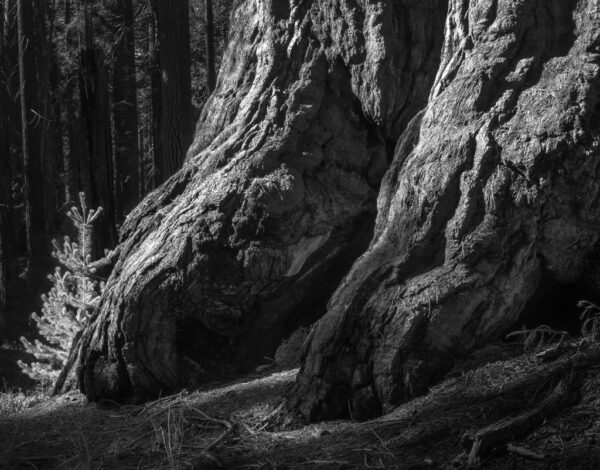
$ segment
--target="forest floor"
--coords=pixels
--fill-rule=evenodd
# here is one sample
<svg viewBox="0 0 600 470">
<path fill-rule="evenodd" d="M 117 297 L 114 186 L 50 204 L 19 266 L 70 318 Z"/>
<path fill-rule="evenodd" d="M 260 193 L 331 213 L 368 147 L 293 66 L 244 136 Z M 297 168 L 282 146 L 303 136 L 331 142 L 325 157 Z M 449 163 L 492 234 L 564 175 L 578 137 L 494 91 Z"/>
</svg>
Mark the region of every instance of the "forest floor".
<svg viewBox="0 0 600 470">
<path fill-rule="evenodd" d="M 556 354 L 523 353 L 522 347 L 499 344 L 486 347 L 462 362 L 426 395 L 408 402 L 381 418 L 361 423 L 345 420 L 306 424 L 289 412 L 285 405 L 285 394 L 294 381 L 297 370 L 272 370 L 230 383 L 163 398 L 142 406 L 102 406 L 89 404 L 76 392 L 50 398 L 43 394 L 0 393 L 0 468 L 49 468 L 124 469 L 145 468 L 332 469 L 376 468 L 409 469 L 489 468 L 494 469 L 600 469 L 600 348 L 579 343 Z M 576 394 L 561 402 L 561 383 L 576 387 Z M 474 435 L 482 437 L 474 452 Z"/>
</svg>

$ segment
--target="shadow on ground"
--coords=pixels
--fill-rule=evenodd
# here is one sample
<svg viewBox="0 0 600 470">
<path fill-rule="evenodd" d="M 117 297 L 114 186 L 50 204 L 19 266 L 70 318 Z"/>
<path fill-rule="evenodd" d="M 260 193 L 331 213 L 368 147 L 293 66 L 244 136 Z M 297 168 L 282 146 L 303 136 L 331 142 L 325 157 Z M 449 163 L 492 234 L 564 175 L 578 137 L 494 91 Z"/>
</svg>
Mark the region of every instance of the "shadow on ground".
<svg viewBox="0 0 600 470">
<path fill-rule="evenodd" d="M 490 351 L 471 358 L 455 369 L 452 375 L 424 396 L 398 407 L 395 411 L 376 420 L 361 423 L 342 421 L 306 424 L 285 407 L 285 394 L 294 381 L 297 370 L 278 371 L 212 388 L 163 398 L 145 405 L 124 407 L 87 404 L 79 394 L 73 393 L 53 398 L 4 396 L 0 402 L 0 463 L 5 468 L 193 468 L 328 469 L 361 468 L 432 469 L 465 468 L 468 451 L 463 445 L 464 434 L 531 409 L 553 386 L 563 370 L 557 362 L 542 363 L 532 354 L 515 355 L 498 346 L 492 356 L 500 354 L 503 360 L 491 361 Z M 500 447 L 479 463 L 480 468 L 505 469 L 600 468 L 600 375 L 595 364 L 586 369 L 579 402 L 549 419 L 533 433 L 513 442 L 544 456 L 541 460 L 530 460 L 506 452 L 506 447 Z"/>
</svg>

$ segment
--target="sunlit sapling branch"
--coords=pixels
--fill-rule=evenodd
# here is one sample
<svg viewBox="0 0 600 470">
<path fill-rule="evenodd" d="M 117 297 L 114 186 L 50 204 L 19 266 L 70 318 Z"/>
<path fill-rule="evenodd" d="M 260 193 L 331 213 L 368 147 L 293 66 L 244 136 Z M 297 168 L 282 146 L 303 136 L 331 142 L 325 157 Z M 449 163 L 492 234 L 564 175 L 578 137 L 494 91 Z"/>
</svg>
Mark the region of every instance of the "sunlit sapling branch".
<svg viewBox="0 0 600 470">
<path fill-rule="evenodd" d="M 88 209 L 84 193 L 79 193 L 80 208 L 74 207 L 69 210 L 67 215 L 77 230 L 77 240 L 73 241 L 65 235 L 62 246 L 53 239 L 53 255 L 65 269 L 57 267 L 52 275 L 48 276 L 53 285 L 50 291 L 42 296 L 43 306 L 41 315 L 32 314 L 32 318 L 36 324 L 39 333 L 45 341 L 21 339 L 27 351 L 33 355 L 37 361 L 31 364 L 19 363 L 24 372 L 36 380 L 54 381 L 67 358 L 71 343 L 77 332 L 85 326 L 93 310 L 97 306 L 105 284 L 96 274 L 98 267 L 104 268 L 112 265 L 116 252 L 105 250 L 105 258 L 94 261 L 94 234 L 93 225 L 102 213 L 102 209 Z"/>
</svg>

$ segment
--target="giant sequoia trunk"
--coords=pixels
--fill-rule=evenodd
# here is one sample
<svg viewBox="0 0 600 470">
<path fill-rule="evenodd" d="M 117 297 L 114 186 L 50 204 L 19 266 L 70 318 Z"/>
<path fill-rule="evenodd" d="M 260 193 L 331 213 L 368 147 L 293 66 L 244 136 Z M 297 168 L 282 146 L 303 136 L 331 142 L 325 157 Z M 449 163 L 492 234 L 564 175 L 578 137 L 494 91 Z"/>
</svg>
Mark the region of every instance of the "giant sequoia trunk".
<svg viewBox="0 0 600 470">
<path fill-rule="evenodd" d="M 123 227 L 120 256 L 94 319 L 74 347 L 68 371 L 77 370 L 82 390 L 92 399 L 127 400 L 152 396 L 211 374 L 228 363 L 250 362 L 268 353 L 288 330 L 328 310 L 314 327 L 294 393 L 296 405 L 310 418 L 346 415 L 368 417 L 421 392 L 451 364 L 452 357 L 490 339 L 515 321 L 543 275 L 566 281 L 579 277 L 586 256 L 597 240 L 600 218 L 596 195 L 600 192 L 597 121 L 600 86 L 600 3 L 590 0 L 451 0 L 381 0 L 275 1 L 237 1 L 232 17 L 230 43 L 216 89 L 205 108 L 184 168 L 139 204 Z"/>
<path fill-rule="evenodd" d="M 597 201 L 600 190 L 599 114 L 600 94 L 600 5 L 599 1 L 543 0 L 452 0 L 448 15 L 442 61 L 426 110 L 413 121 L 399 143 L 379 196 L 377 227 L 368 251 L 354 266 L 331 300 L 328 313 L 314 328 L 294 393 L 303 413 L 313 418 L 341 415 L 351 410 L 356 417 L 369 417 L 422 392 L 451 365 L 452 358 L 494 337 L 515 322 L 543 276 L 566 282 L 577 279 L 599 234 L 600 206 Z"/>
<path fill-rule="evenodd" d="M 201 117 L 196 136 L 183 169 L 147 197 L 128 218 L 122 230 L 121 253 L 94 319 L 74 348 L 70 366 L 78 368 L 81 385 L 88 397 L 123 400 L 154 395 L 201 379 L 232 362 L 243 368 L 272 353 L 282 337 L 301 323 L 310 323 L 323 313 L 326 300 L 372 237 L 378 187 L 391 158 L 394 144 L 407 122 L 424 106 L 438 66 L 442 43 L 445 1 L 409 2 L 327 1 L 289 2 L 262 1 L 237 1 L 232 13 L 230 41 L 216 88 Z"/>
</svg>

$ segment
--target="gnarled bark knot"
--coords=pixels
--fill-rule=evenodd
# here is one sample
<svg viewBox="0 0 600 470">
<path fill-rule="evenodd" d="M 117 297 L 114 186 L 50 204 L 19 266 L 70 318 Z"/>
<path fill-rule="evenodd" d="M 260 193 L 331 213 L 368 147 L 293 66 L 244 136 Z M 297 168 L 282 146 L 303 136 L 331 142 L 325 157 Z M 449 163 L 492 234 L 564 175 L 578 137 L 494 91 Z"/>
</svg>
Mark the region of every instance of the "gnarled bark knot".
<svg viewBox="0 0 600 470">
<path fill-rule="evenodd" d="M 312 419 L 349 414 L 359 418 L 372 416 L 421 392 L 451 365 L 452 358 L 496 336 L 515 321 L 544 276 L 567 282 L 577 278 L 599 235 L 598 114 L 600 51 L 600 2 L 589 0 L 386 0 L 266 1 L 237 2 L 232 15 L 231 41 L 221 69 L 218 87 L 203 112 L 185 166 L 131 213 L 121 233 L 121 253 L 94 320 L 75 345 L 69 370 L 77 371 L 83 391 L 92 399 L 110 398 L 122 401 L 149 397 L 208 377 L 228 364 L 250 363 L 270 351 L 299 324 L 306 324 L 328 311 L 312 330 L 293 398 L 302 411 Z"/>
</svg>

